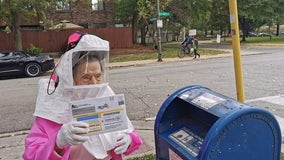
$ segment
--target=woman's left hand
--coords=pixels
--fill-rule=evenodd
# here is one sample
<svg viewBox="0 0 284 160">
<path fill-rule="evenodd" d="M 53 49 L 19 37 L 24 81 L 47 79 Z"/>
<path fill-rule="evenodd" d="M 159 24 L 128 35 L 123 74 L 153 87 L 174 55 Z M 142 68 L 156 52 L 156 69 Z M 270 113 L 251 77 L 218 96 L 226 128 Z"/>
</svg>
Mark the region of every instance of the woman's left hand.
<svg viewBox="0 0 284 160">
<path fill-rule="evenodd" d="M 128 148 L 132 141 L 130 136 L 126 133 L 120 133 L 122 134 L 118 134 L 118 136 L 116 138 L 116 147 L 114 151 L 117 154 L 121 154 L 126 152 Z"/>
</svg>

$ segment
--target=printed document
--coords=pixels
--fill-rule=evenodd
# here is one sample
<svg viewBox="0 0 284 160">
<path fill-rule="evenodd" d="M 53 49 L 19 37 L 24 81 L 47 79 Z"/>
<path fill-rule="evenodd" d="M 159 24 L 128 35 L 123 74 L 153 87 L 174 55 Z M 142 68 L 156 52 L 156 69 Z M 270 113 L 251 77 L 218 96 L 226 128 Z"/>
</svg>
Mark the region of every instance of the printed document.
<svg viewBox="0 0 284 160">
<path fill-rule="evenodd" d="M 125 103 L 125 99 L 123 94 L 119 94 L 112 96 L 90 99 L 73 101 L 69 103 L 70 108 L 71 106 L 73 120 L 79 121 L 83 121 L 89 124 L 90 125 L 90 129 L 89 134 L 98 134 L 116 131 L 128 129 L 128 124 Z"/>
</svg>

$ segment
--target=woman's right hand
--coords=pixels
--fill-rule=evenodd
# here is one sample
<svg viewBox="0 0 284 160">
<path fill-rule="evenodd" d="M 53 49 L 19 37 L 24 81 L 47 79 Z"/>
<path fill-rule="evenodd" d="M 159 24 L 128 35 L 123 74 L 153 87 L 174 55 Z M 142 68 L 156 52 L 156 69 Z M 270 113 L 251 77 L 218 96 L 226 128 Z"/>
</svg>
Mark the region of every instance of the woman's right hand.
<svg viewBox="0 0 284 160">
<path fill-rule="evenodd" d="M 85 134 L 87 134 L 89 130 L 89 126 L 87 123 L 83 122 L 70 122 L 72 123 L 65 124 L 62 126 L 57 135 L 56 144 L 58 147 L 62 149 L 67 146 L 76 145 L 81 144 L 88 140 L 88 136 Z"/>
</svg>

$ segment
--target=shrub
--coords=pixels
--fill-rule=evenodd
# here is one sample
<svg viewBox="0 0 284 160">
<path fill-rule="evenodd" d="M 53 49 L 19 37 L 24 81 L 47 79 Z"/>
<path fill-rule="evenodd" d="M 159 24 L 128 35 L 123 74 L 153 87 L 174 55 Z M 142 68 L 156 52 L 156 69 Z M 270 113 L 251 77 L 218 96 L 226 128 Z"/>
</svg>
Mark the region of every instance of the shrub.
<svg viewBox="0 0 284 160">
<path fill-rule="evenodd" d="M 32 44 L 30 44 L 30 46 L 25 50 L 28 52 L 36 54 L 41 54 L 43 51 L 41 48 L 37 47 Z"/>
</svg>

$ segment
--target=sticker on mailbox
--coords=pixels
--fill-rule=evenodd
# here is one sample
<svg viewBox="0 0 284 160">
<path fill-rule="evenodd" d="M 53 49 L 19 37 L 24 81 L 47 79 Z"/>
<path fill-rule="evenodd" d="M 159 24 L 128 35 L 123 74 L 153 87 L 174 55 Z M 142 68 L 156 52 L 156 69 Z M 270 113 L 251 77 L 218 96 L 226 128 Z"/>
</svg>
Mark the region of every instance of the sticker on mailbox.
<svg viewBox="0 0 284 160">
<path fill-rule="evenodd" d="M 188 151 L 192 156 L 196 157 L 198 154 L 202 144 L 202 138 L 185 128 L 183 128 L 169 135 L 170 140 L 171 139 L 179 145 L 184 149 Z"/>
<path fill-rule="evenodd" d="M 225 101 L 225 99 L 218 97 L 214 95 L 207 93 L 205 93 L 201 95 L 192 100 L 192 104 L 193 103 L 200 106 L 201 107 L 205 109 L 209 109 L 217 104 L 221 103 L 221 102 Z"/>
</svg>

